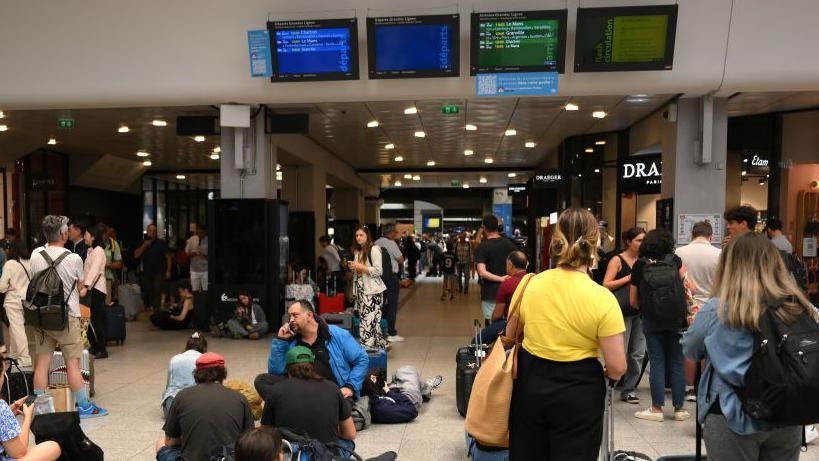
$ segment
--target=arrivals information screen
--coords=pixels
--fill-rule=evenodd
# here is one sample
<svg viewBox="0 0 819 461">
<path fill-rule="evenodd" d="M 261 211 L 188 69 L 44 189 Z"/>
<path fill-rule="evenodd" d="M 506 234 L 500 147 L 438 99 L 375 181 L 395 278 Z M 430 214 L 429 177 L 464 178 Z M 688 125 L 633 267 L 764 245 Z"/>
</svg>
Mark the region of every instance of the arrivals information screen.
<svg viewBox="0 0 819 461">
<path fill-rule="evenodd" d="M 575 60 L 575 72 L 649 70 L 671 70 L 673 62 L 677 9 L 677 5 L 609 8 L 578 8 Z"/>
<path fill-rule="evenodd" d="M 273 74 L 272 81 L 309 81 L 332 80 L 353 80 L 359 78 L 358 59 L 357 20 L 353 18 L 337 20 L 315 20 L 268 22 L 268 29 L 270 33 L 272 45 Z"/>
<path fill-rule="evenodd" d="M 563 72 L 564 68 L 566 24 L 567 10 L 551 11 L 504 12 L 486 13 L 473 13 L 471 17 L 472 34 L 471 41 L 471 75 L 482 73 L 523 72 Z"/>
</svg>

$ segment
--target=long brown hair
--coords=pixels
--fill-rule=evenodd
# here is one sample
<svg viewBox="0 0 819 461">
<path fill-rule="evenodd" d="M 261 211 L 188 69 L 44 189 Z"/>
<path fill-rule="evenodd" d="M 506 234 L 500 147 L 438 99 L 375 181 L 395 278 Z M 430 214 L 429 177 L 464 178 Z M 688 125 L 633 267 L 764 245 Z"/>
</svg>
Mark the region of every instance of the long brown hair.
<svg viewBox="0 0 819 461">
<path fill-rule="evenodd" d="M 370 254 L 373 244 L 372 235 L 370 231 L 367 226 L 361 226 L 355 229 L 352 247 L 354 251 L 358 252 L 358 262 L 363 264 L 368 265 L 368 258 Z M 355 240 L 355 235 L 359 230 L 364 232 L 367 237 L 367 242 L 363 245 L 359 245 L 356 239 Z"/>
<path fill-rule="evenodd" d="M 735 239 L 721 253 L 713 285 L 714 296 L 720 298 L 719 318 L 729 326 L 759 331 L 759 321 L 768 307 L 782 305 L 778 312 L 783 320 L 790 323 L 805 311 L 817 316 L 811 304 L 797 285 L 787 268 L 777 248 L 763 235 L 752 232 L 748 232 Z"/>
<path fill-rule="evenodd" d="M 314 363 L 308 363 L 295 363 L 287 365 L 286 368 L 287 375 L 292 378 L 320 381 L 324 379 L 316 370 Z"/>
<path fill-rule="evenodd" d="M 580 208 L 569 208 L 560 214 L 550 245 L 550 253 L 558 266 L 569 268 L 576 268 L 587 264 L 590 270 L 596 261 L 600 237 L 597 221 L 590 211 Z"/>
</svg>

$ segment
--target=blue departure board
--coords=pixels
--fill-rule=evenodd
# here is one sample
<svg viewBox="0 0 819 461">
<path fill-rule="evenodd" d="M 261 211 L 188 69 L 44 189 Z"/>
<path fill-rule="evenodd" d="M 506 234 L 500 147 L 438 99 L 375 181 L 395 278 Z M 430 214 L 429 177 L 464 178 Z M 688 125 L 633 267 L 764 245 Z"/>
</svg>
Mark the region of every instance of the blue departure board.
<svg viewBox="0 0 819 461">
<path fill-rule="evenodd" d="M 272 81 L 311 81 L 334 80 L 354 80 L 359 78 L 358 59 L 357 20 L 352 18 L 337 20 L 313 20 L 268 22 L 268 28 L 271 34 L 273 69 Z"/>
<path fill-rule="evenodd" d="M 459 75 L 459 15 L 450 15 L 421 16 L 411 17 L 389 17 L 367 18 L 369 75 L 371 79 L 430 77 L 453 77 Z"/>
</svg>

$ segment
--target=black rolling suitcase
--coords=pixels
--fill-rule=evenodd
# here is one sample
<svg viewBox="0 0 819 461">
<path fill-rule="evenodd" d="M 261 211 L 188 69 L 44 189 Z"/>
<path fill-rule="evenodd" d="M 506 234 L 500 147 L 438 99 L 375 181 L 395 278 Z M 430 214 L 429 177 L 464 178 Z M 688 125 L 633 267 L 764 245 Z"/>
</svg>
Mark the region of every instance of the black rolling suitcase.
<svg viewBox="0 0 819 461">
<path fill-rule="evenodd" d="M 482 343 L 481 330 L 480 322 L 475 320 L 475 339 L 474 344 L 464 347 L 459 348 L 456 355 L 456 403 L 458 411 L 462 416 L 465 416 L 473 384 L 479 368 L 481 364 L 481 359 L 485 356 L 486 350 Z"/>
<path fill-rule="evenodd" d="M 104 311 L 106 319 L 106 337 L 107 341 L 114 341 L 119 345 L 124 344 L 126 337 L 126 319 L 125 308 L 119 304 L 105 307 Z"/>
</svg>

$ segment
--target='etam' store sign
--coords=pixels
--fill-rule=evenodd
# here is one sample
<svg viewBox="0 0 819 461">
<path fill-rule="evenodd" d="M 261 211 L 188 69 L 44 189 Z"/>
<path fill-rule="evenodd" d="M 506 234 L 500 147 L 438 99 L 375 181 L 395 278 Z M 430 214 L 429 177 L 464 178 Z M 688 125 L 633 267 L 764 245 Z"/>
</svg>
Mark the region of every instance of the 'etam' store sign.
<svg viewBox="0 0 819 461">
<path fill-rule="evenodd" d="M 620 191 L 638 193 L 649 194 L 660 193 L 662 181 L 662 164 L 661 155 L 651 155 L 630 158 L 621 162 L 618 169 L 619 173 L 618 179 L 620 183 Z"/>
</svg>

